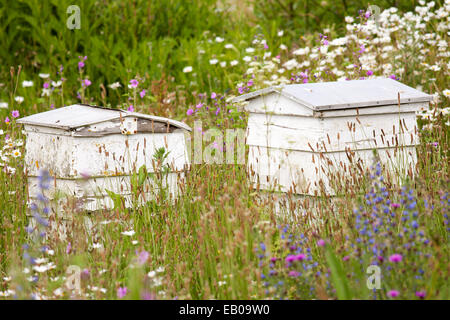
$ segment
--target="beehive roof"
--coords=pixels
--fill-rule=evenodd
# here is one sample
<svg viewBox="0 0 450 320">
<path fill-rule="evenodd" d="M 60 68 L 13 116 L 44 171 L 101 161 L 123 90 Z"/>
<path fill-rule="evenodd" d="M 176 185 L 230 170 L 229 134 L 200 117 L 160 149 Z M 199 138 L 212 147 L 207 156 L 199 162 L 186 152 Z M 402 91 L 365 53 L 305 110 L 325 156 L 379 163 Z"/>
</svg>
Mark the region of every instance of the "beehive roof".
<svg viewBox="0 0 450 320">
<path fill-rule="evenodd" d="M 126 117 L 133 117 L 152 120 L 156 122 L 167 123 L 176 127 L 191 131 L 191 128 L 187 125 L 181 122 L 167 118 L 132 112 L 116 109 L 105 108 L 96 106 L 92 106 L 80 104 L 76 104 L 36 114 L 21 118 L 16 122 L 23 124 L 57 128 L 65 130 L 71 130 L 85 126 L 118 119 Z"/>
<path fill-rule="evenodd" d="M 394 105 L 398 104 L 398 96 L 400 93 L 400 104 L 419 102 L 428 102 L 432 100 L 432 96 L 415 89 L 392 79 L 384 78 L 366 80 L 355 80 L 317 83 L 295 84 L 269 87 L 236 97 L 233 101 L 243 101 L 252 99 L 267 94 L 277 93 L 290 99 L 315 111 L 320 111 L 357 108 L 361 107 Z"/>
</svg>

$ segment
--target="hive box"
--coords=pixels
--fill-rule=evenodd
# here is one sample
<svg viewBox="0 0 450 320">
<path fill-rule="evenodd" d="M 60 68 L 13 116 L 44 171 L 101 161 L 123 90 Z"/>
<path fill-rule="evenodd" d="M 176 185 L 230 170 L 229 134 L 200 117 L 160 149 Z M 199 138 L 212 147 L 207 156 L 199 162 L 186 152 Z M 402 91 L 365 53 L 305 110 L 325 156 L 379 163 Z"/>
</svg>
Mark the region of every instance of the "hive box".
<svg viewBox="0 0 450 320">
<path fill-rule="evenodd" d="M 126 206 L 131 206 L 132 193 L 129 175 L 145 165 L 148 172 L 160 171 L 163 166 L 169 169 L 163 183 L 174 196 L 177 192 L 177 177 L 189 165 L 188 152 L 185 141 L 185 131 L 191 131 L 190 127 L 180 122 L 165 118 L 120 110 L 84 105 L 72 105 L 22 118 L 17 122 L 23 124 L 26 137 L 25 161 L 28 180 L 28 191 L 31 201 L 38 192 L 38 176 L 40 169 L 48 169 L 54 180 L 48 193 L 49 198 L 58 198 L 59 203 L 70 202 L 78 209 L 93 211 L 113 208 L 114 204 L 108 191 L 123 196 Z M 141 197 L 144 201 L 153 198 L 157 191 L 158 185 L 151 179 L 146 179 Z M 155 159 L 155 154 L 161 147 L 168 157 L 159 165 Z"/>
<path fill-rule="evenodd" d="M 400 176 L 416 161 L 415 147 L 418 143 L 416 111 L 428 107 L 431 96 L 391 79 L 380 79 L 297 84 L 266 88 L 237 97 L 234 102 L 245 101 L 245 108 L 249 113 L 247 133 L 247 143 L 249 147 L 248 167 L 253 174 L 253 183 L 262 189 L 289 192 L 294 194 L 315 195 L 324 191 L 328 194 L 335 194 L 342 190 L 334 190 L 333 183 L 328 180 L 330 167 L 336 169 L 357 165 L 370 164 L 374 149 L 376 149 L 380 160 Z"/>
</svg>

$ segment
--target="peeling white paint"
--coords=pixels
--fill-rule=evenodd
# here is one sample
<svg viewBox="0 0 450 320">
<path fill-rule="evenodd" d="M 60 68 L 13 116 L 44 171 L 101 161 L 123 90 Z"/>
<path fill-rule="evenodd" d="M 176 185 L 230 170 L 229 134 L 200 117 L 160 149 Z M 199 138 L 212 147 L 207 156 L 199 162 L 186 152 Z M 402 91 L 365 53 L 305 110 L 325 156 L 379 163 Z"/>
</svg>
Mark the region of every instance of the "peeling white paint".
<svg viewBox="0 0 450 320">
<path fill-rule="evenodd" d="M 170 119 L 143 115 L 141 118 L 161 123 L 167 127 L 167 133 L 138 132 L 137 120 L 142 116 L 137 113 L 122 115 L 121 111 L 83 106 L 71 106 L 23 118 L 17 122 L 23 123 L 26 136 L 26 144 L 25 161 L 30 197 L 37 193 L 37 179 L 40 169 L 46 168 L 55 179 L 48 193 L 49 198 L 62 197 L 58 202 L 62 205 L 64 200 L 72 197 L 79 200 L 82 209 L 95 210 L 106 208 L 111 210 L 113 203 L 106 191 L 107 190 L 131 199 L 131 188 L 130 175 L 145 165 L 149 174 L 156 172 L 163 166 L 169 166 L 169 173 L 164 182 L 173 197 L 177 194 L 177 178 L 189 165 L 188 151 L 185 141 L 185 130 L 190 127 Z M 152 199 L 157 191 L 156 184 L 149 179 L 145 182 L 143 201 Z M 162 147 L 169 153 L 164 163 L 157 164 L 154 158 L 155 152 Z M 183 129 L 170 132 L 168 124 Z M 104 133 L 104 135 L 89 135 L 89 132 Z M 70 116 L 74 116 L 72 123 Z M 80 116 L 77 111 L 83 112 Z"/>
<path fill-rule="evenodd" d="M 289 85 L 282 88 L 268 88 L 235 98 L 235 101 L 249 101 L 245 108 L 249 113 L 247 132 L 247 144 L 249 148 L 248 168 L 256 174 L 252 177 L 253 186 L 266 190 L 291 191 L 295 194 L 313 195 L 321 189 L 320 180 L 323 184 L 328 195 L 336 193 L 322 168 L 335 168 L 351 164 L 346 154 L 350 151 L 355 152 L 354 163 L 359 159 L 367 165 L 371 164 L 373 149 L 378 150 L 380 160 L 398 175 L 404 174 L 409 166 L 413 166 L 417 161 L 415 147 L 419 142 L 415 112 L 428 105 L 431 96 L 390 79 L 377 79 L 373 80 L 320 83 L 300 85 Z M 397 98 L 400 91 L 400 106 Z"/>
</svg>

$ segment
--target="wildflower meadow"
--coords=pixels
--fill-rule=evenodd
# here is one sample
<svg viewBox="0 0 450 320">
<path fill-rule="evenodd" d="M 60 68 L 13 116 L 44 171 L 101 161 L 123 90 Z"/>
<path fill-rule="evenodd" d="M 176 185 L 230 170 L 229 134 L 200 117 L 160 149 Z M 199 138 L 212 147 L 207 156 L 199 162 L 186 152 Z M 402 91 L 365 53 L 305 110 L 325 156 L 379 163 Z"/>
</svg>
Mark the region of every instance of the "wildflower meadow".
<svg viewBox="0 0 450 320">
<path fill-rule="evenodd" d="M 449 169 L 450 107 L 449 0 L 435 1 L 303 1 L 166 0 L 160 1 L 16 1 L 0 1 L 0 299 L 63 299 L 266 300 L 348 299 L 363 300 L 448 300 L 450 296 Z M 211 128 L 225 135 L 226 130 L 247 128 L 247 115 L 244 103 L 232 99 L 259 89 L 285 84 L 391 78 L 433 96 L 428 106 L 416 114 L 420 143 L 415 149 L 417 161 L 400 177 L 375 156 L 364 166 L 343 167 L 338 176 L 339 194 L 310 196 L 297 199 L 291 193 L 284 194 L 289 201 L 276 203 L 272 194 L 250 184 L 252 173 L 245 161 L 213 163 L 194 161 L 195 153 L 190 150 L 191 163 L 178 182 L 178 195 L 172 198 L 164 182 L 166 152 L 160 149 L 154 156 L 155 169 L 152 175 L 137 167 L 131 177 L 133 193 L 129 207 L 113 193 L 114 209 L 89 212 L 76 210 L 76 203 L 64 202 L 64 219 L 51 214 L 56 202 L 47 196 L 56 174 L 40 163 L 36 189 L 30 195 L 25 160 L 27 138 L 18 118 L 75 104 L 87 104 L 159 116 L 181 121 L 192 127 L 191 141 Z M 157 191 L 153 198 L 140 201 L 145 179 L 152 180 Z M 219 152 L 225 142 L 211 139 L 201 146 Z M 41 150 L 51 157 L 59 152 L 50 146 Z M 55 230 L 55 226 L 64 226 L 64 236 Z"/>
</svg>

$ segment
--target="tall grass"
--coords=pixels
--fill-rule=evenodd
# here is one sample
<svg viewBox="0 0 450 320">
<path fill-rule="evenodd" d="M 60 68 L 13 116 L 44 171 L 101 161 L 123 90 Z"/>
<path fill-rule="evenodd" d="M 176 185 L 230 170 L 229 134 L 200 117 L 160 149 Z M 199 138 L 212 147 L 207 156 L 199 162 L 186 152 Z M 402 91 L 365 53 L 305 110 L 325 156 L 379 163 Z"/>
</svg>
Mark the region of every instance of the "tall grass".
<svg viewBox="0 0 450 320">
<path fill-rule="evenodd" d="M 448 243 L 448 154 L 448 59 L 437 42 L 449 39 L 436 10 L 449 5 L 424 10 L 436 14 L 413 41 L 408 35 L 417 30 L 411 18 L 399 11 L 397 21 L 390 10 L 381 24 L 384 32 L 389 32 L 389 42 L 374 30 L 364 30 L 368 19 L 361 14 L 361 24 L 345 23 L 347 33 L 330 27 L 326 36 L 279 34 L 283 21 L 258 20 L 261 27 L 242 20 L 230 11 L 216 10 L 212 0 L 197 6 L 184 1 L 152 2 L 136 1 L 126 5 L 121 2 L 81 1 L 82 27 L 79 32 L 65 29 L 66 2 L 17 2 L 0 5 L 2 64 L 0 71 L 0 102 L 8 102 L 7 108 L 1 110 L 0 203 L 3 209 L 0 221 L 0 294 L 6 298 L 89 299 L 261 299 L 265 298 L 320 299 L 448 299 Z M 285 202 L 275 202 L 272 193 L 266 194 L 250 185 L 251 173 L 245 165 L 219 165 L 193 164 L 179 180 L 179 195 L 173 199 L 163 182 L 166 172 L 157 164 L 153 176 L 136 167 L 132 176 L 133 204 L 125 208 L 119 198 L 114 209 L 92 213 L 78 212 L 68 203 L 65 208 L 69 220 L 49 216 L 51 225 L 67 228 L 64 234 L 49 230 L 42 250 L 34 264 L 28 265 L 23 245 L 32 241 L 27 231 L 31 217 L 27 215 L 28 193 L 23 159 L 25 139 L 11 112 L 17 109 L 22 116 L 81 101 L 76 95 L 82 93 L 88 102 L 123 108 L 133 106 L 135 110 L 188 121 L 202 120 L 205 128 L 241 128 L 246 126 L 246 114 L 227 100 L 233 95 L 276 84 L 369 77 L 368 70 L 380 77 L 394 75 L 403 82 L 439 97 L 419 118 L 421 144 L 417 147 L 417 162 L 409 177 L 387 187 L 378 181 L 382 175 L 387 183 L 398 178 L 388 167 L 373 165 L 372 171 L 354 166 L 343 172 L 339 166 L 323 167 L 337 187 L 345 191 L 337 197 L 298 197 L 294 194 L 279 195 Z M 366 286 L 368 265 L 377 265 L 382 269 L 381 289 L 373 291 Z M 80 268 L 81 291 L 67 287 L 72 265 Z M 141 202 L 143 179 L 157 186 L 153 199 Z M 138 88 L 128 88 L 131 78 L 139 81 Z M 79 85 L 85 78 L 93 82 L 89 87 Z M 33 80 L 33 87 L 23 86 L 23 80 Z M 85 56 L 85 67 L 79 68 L 77 63 Z M 325 48 L 325 40 L 338 43 Z M 116 81 L 120 82 L 120 88 L 109 87 Z M 40 77 L 38 73 L 49 73 L 49 77 Z M 302 214 L 288 216 L 292 210 Z M 190 65 L 193 71 L 182 71 Z"/>
</svg>

